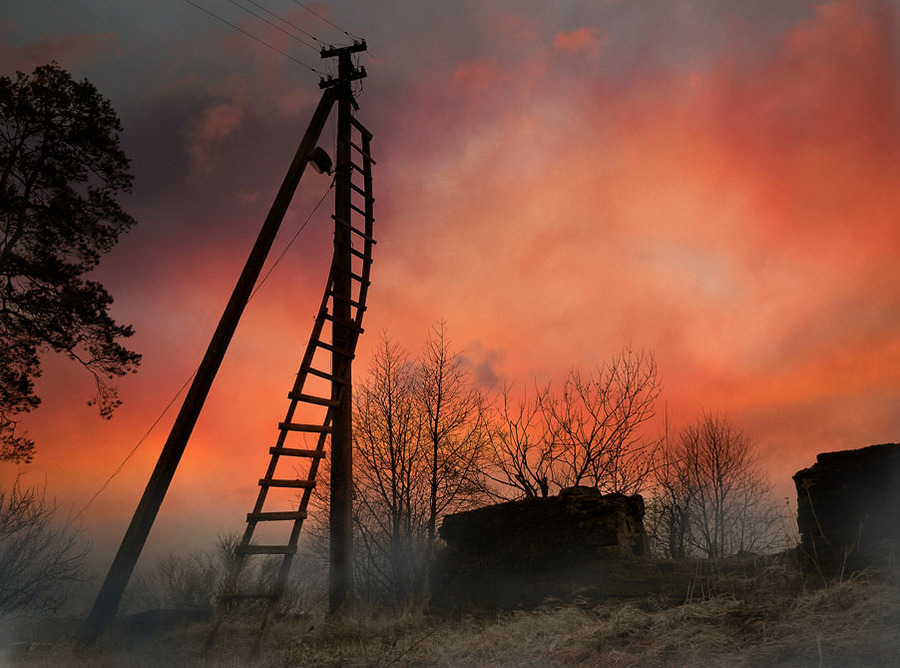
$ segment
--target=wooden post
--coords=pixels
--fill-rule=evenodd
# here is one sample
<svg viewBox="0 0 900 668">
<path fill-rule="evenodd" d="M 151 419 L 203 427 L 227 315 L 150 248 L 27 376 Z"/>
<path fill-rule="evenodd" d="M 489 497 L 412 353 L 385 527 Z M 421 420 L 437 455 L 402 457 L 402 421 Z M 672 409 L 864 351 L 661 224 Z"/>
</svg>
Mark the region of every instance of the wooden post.
<svg viewBox="0 0 900 668">
<path fill-rule="evenodd" d="M 314 149 L 335 100 L 334 89 L 326 89 L 323 94 L 244 267 L 204 356 L 126 533 L 79 638 L 81 644 L 92 644 L 115 617 L 122 597 L 214 379 L 291 200 L 307 164 L 310 152 Z"/>
<path fill-rule="evenodd" d="M 332 386 L 333 398 L 341 400 L 333 413 L 331 446 L 330 513 L 329 517 L 330 535 L 329 610 L 333 614 L 339 611 L 353 594 L 353 538 L 352 515 L 353 478 L 352 423 L 352 375 L 351 360 L 332 355 L 333 374 L 341 378 Z M 339 69 L 338 84 L 338 107 L 334 245 L 333 266 L 333 305 L 335 318 L 332 336 L 335 350 L 353 350 L 351 325 L 351 233 L 349 227 L 351 220 L 351 154 L 350 147 L 352 106 L 353 100 L 350 84 L 354 69 L 349 48 L 337 51 Z"/>
</svg>

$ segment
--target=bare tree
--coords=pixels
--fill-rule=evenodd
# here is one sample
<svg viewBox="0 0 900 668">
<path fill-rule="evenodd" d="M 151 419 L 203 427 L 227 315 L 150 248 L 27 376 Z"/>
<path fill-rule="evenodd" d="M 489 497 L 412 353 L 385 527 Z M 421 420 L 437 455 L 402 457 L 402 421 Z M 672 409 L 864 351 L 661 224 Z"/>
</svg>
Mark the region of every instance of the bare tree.
<svg viewBox="0 0 900 668">
<path fill-rule="evenodd" d="M 483 399 L 460 355 L 451 349 L 445 326 L 442 322 L 431 331 L 420 360 L 413 360 L 396 344 L 385 336 L 371 363 L 369 375 L 356 394 L 354 439 L 356 491 L 356 523 L 360 546 L 357 562 L 368 579 L 401 600 L 424 592 L 428 558 L 435 539 L 437 523 L 442 515 L 465 508 L 484 496 L 483 472 L 488 440 Z"/>
<path fill-rule="evenodd" d="M 688 555 L 691 539 L 691 508 L 694 501 L 695 487 L 686 467 L 684 459 L 678 459 L 679 455 L 670 446 L 668 416 L 666 416 L 666 423 L 663 448 L 653 474 L 655 484 L 653 498 L 647 507 L 647 511 L 644 522 L 649 534 L 654 542 L 654 551 L 664 557 L 683 560 Z"/>
<path fill-rule="evenodd" d="M 85 580 L 85 561 L 88 549 L 80 543 L 80 529 L 69 519 L 57 521 L 57 506 L 52 500 L 48 500 L 43 487 L 22 487 L 17 479 L 8 490 L 0 488 L 0 614 L 23 612 L 54 612 L 63 606 L 73 585 Z"/>
<path fill-rule="evenodd" d="M 595 372 L 585 375 L 573 367 L 563 380 L 561 394 L 556 394 L 548 390 L 539 395 L 540 407 L 554 441 L 553 481 L 560 487 L 583 485 L 596 487 L 606 493 L 635 493 L 642 488 L 652 469 L 653 454 L 659 440 L 649 440 L 643 435 L 641 427 L 654 416 L 654 403 L 661 389 L 654 357 L 651 353 L 639 352 L 626 348 L 622 353 L 596 368 Z"/>
<path fill-rule="evenodd" d="M 420 406 L 416 399 L 416 369 L 406 352 L 385 336 L 372 360 L 368 380 L 360 385 L 355 397 L 354 433 L 356 498 L 355 521 L 361 542 L 360 567 L 368 577 L 401 599 L 408 597 L 417 583 L 424 582 L 423 560 L 419 558 L 425 533 L 424 520 L 427 512 L 426 481 L 426 450 Z"/>
<path fill-rule="evenodd" d="M 483 470 L 488 441 L 488 433 L 483 399 L 459 353 L 451 350 L 445 324 L 442 320 L 432 331 L 425 345 L 423 357 L 419 365 L 419 384 L 417 388 L 423 414 L 429 461 L 428 481 L 429 503 L 427 520 L 429 545 L 433 545 L 438 517 L 448 512 L 455 512 L 484 497 Z"/>
<path fill-rule="evenodd" d="M 663 518 L 657 528 L 670 556 L 678 558 L 693 552 L 711 558 L 726 556 L 746 551 L 766 550 L 772 546 L 779 525 L 776 505 L 771 495 L 767 475 L 760 465 L 756 446 L 725 415 L 704 413 L 697 421 L 683 429 L 676 444 L 667 449 L 656 475 L 657 493 L 652 505 Z"/>
<path fill-rule="evenodd" d="M 720 557 L 730 551 L 727 539 L 731 535 L 732 525 L 739 519 L 732 516 L 735 498 L 748 481 L 748 472 L 756 466 L 755 455 L 751 450 L 749 441 L 722 415 L 704 414 L 696 423 L 685 428 L 681 435 L 681 445 L 686 473 L 695 490 L 695 518 L 696 540 L 707 557 Z"/>
<path fill-rule="evenodd" d="M 506 498 L 523 495 L 527 498 L 546 497 L 549 493 L 549 481 L 552 474 L 553 456 L 553 440 L 547 436 L 538 399 L 529 399 L 526 389 L 518 399 L 513 399 L 510 386 L 504 386 L 501 391 L 495 417 L 489 433 L 490 453 L 490 465 L 485 472 L 490 481 L 500 485 L 499 497 Z"/>
</svg>

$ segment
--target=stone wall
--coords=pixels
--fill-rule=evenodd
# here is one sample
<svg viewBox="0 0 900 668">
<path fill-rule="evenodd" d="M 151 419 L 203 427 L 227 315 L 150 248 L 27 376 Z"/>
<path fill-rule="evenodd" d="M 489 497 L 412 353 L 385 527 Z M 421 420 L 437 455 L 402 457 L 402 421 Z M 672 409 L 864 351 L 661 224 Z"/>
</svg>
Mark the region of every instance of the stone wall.
<svg viewBox="0 0 900 668">
<path fill-rule="evenodd" d="M 556 497 L 527 499 L 490 506 L 445 517 L 439 533 L 446 544 L 433 565 L 430 585 L 432 605 L 441 609 L 477 609 L 508 608 L 537 605 L 547 597 L 566 597 L 586 587 L 603 596 L 644 596 L 647 592 L 649 542 L 643 526 L 644 504 L 641 496 L 601 495 L 596 489 L 577 487 L 564 490 Z"/>
<path fill-rule="evenodd" d="M 870 566 L 886 566 L 899 556 L 897 549 L 900 544 L 900 444 L 881 444 L 860 449 L 818 454 L 815 465 L 797 472 L 793 477 L 798 495 L 798 526 L 802 539 L 802 547 L 811 564 L 828 577 Z"/>
</svg>

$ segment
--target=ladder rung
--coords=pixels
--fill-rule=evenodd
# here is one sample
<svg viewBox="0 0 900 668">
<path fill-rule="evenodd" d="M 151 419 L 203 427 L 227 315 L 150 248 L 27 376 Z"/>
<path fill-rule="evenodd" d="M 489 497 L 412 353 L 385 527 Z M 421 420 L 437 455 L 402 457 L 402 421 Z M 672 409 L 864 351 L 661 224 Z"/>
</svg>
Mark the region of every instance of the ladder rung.
<svg viewBox="0 0 900 668">
<path fill-rule="evenodd" d="M 319 347 L 329 351 L 329 352 L 348 358 L 352 359 L 355 357 L 355 353 L 347 351 L 343 349 L 336 348 L 332 345 L 322 341 L 317 341 L 316 344 Z M 355 303 L 351 301 L 351 305 L 355 305 Z"/>
<path fill-rule="evenodd" d="M 363 136 L 369 139 L 373 138 L 372 137 L 372 133 L 359 122 L 356 118 L 351 116 L 350 121 L 352 125 L 358 129 Z"/>
<path fill-rule="evenodd" d="M 345 326 L 350 329 L 356 331 L 361 334 L 365 331 L 362 327 L 351 322 L 352 323 L 346 323 Z M 324 318 L 336 324 L 339 324 L 333 315 L 329 313 L 323 314 Z M 318 375 L 325 372 L 321 372 L 313 375 Z M 331 376 L 327 376 L 328 379 L 331 379 Z"/>
<path fill-rule="evenodd" d="M 274 545 L 239 545 L 235 550 L 236 553 L 245 554 L 295 554 L 297 550 L 296 546 Z"/>
<path fill-rule="evenodd" d="M 269 451 L 272 455 L 301 457 L 324 458 L 327 454 L 323 451 L 319 450 L 276 447 L 272 446 Z"/>
<path fill-rule="evenodd" d="M 331 430 L 330 426 L 309 424 L 294 423 L 284 422 L 280 422 L 278 426 L 279 430 L 295 431 L 300 432 L 330 432 Z"/>
<path fill-rule="evenodd" d="M 349 141 L 350 146 L 360 153 L 363 157 L 370 161 L 373 166 L 378 163 L 362 148 L 352 141 Z"/>
<path fill-rule="evenodd" d="M 366 263 L 371 264 L 372 260 L 370 256 L 368 256 L 363 252 L 351 247 L 349 250 L 352 255 L 357 257 L 361 259 Z"/>
<path fill-rule="evenodd" d="M 341 268 L 336 268 L 336 272 L 349 276 L 353 280 L 355 280 L 362 284 L 367 286 L 371 285 L 371 281 L 367 280 L 362 276 L 351 271 L 348 271 Z"/>
<path fill-rule="evenodd" d="M 363 216 L 368 216 L 369 214 L 364 210 L 351 203 L 350 205 L 351 209 Z M 374 217 L 373 220 L 374 222 Z"/>
<path fill-rule="evenodd" d="M 336 400 L 329 398 L 315 396 L 301 393 L 292 392 L 288 392 L 288 398 L 292 400 L 305 402 L 307 403 L 324 406 L 337 406 L 340 402 Z"/>
<path fill-rule="evenodd" d="M 372 244 L 376 244 L 377 242 L 373 237 L 358 229 L 353 226 L 342 219 L 337 217 L 333 215 L 332 218 L 334 220 L 339 224 L 345 227 L 362 238 L 372 243 Z"/>
<path fill-rule="evenodd" d="M 366 306 L 357 301 L 337 294 L 333 291 L 329 291 L 329 294 L 335 299 L 344 303 L 348 303 L 353 307 L 359 310 L 366 311 Z"/>
<path fill-rule="evenodd" d="M 342 379 L 334 377 L 331 373 L 310 367 L 303 367 L 301 370 L 318 377 L 340 384 L 346 384 L 346 382 Z M 324 317 L 334 322 L 334 317 L 330 314 L 324 314 Z M 349 325 L 350 329 L 354 329 L 354 325 L 352 323 Z"/>
<path fill-rule="evenodd" d="M 259 485 L 269 487 L 298 488 L 314 488 L 316 483 L 312 480 L 306 480 L 268 479 L 259 479 Z"/>
<path fill-rule="evenodd" d="M 355 184 L 351 183 L 350 185 L 351 189 L 355 191 L 364 197 L 365 201 L 375 203 L 375 198 L 366 193 L 366 191 Z"/>
<path fill-rule="evenodd" d="M 300 520 L 308 518 L 306 511 L 277 511 L 273 512 L 269 512 L 247 513 L 247 522 L 269 521 Z"/>
</svg>

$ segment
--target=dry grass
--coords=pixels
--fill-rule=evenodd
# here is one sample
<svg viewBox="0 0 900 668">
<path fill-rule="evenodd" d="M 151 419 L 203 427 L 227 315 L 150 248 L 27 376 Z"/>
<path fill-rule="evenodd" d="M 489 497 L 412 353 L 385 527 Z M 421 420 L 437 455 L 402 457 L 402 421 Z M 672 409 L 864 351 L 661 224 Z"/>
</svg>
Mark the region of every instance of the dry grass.
<svg viewBox="0 0 900 668">
<path fill-rule="evenodd" d="M 58 625 L 50 635 L 45 624 L 42 628 L 44 644 L 16 645 L 0 655 L 0 664 L 31 667 L 90 666 L 317 666 L 713 666 L 900 666 L 900 587 L 889 579 L 872 574 L 818 588 L 805 584 L 798 574 L 785 567 L 767 566 L 740 575 L 708 575 L 695 589 L 695 600 L 678 606 L 657 598 L 626 602 L 595 602 L 582 598 L 532 611 L 448 620 L 414 610 L 377 614 L 351 613 L 338 620 L 308 615 L 275 620 L 266 634 L 262 656 L 251 661 L 248 653 L 255 626 L 248 620 L 229 620 L 208 657 L 198 655 L 209 623 L 180 624 L 153 633 L 111 633 L 97 646 L 76 654 L 62 641 L 68 629 Z M 698 599 L 699 588 L 707 592 Z"/>
</svg>

